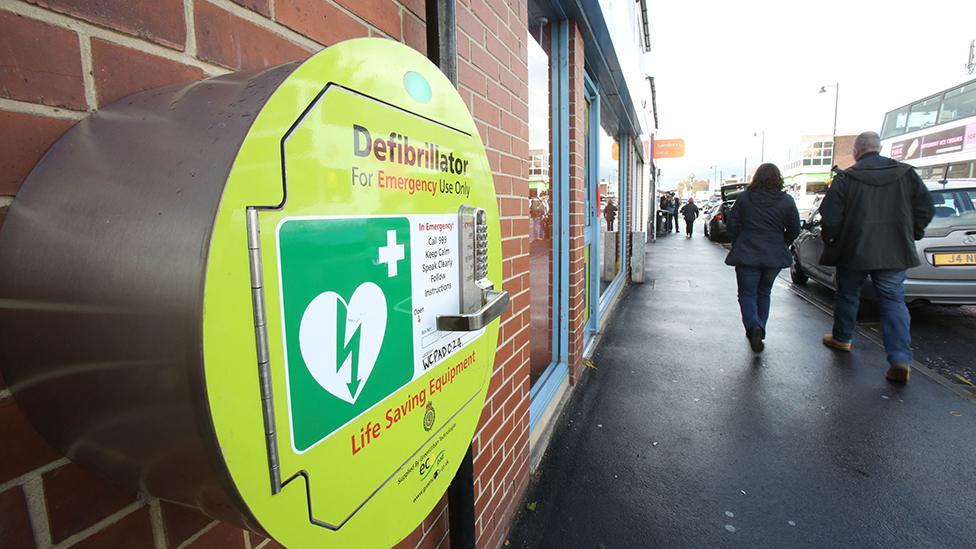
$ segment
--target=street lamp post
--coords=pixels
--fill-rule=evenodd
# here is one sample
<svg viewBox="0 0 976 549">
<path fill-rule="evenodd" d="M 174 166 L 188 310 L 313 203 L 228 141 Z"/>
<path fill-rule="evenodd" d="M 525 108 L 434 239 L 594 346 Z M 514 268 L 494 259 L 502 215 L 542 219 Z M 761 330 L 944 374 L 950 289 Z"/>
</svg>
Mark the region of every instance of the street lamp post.
<svg viewBox="0 0 976 549">
<path fill-rule="evenodd" d="M 821 86 L 821 87 L 818 93 L 826 93 L 826 87 L 835 87 L 835 103 L 833 124 L 832 137 L 832 149 L 831 164 L 834 164 L 835 155 L 834 151 L 836 147 L 837 120 L 839 100 L 839 82 L 834 83 L 836 84 Z"/>
</svg>

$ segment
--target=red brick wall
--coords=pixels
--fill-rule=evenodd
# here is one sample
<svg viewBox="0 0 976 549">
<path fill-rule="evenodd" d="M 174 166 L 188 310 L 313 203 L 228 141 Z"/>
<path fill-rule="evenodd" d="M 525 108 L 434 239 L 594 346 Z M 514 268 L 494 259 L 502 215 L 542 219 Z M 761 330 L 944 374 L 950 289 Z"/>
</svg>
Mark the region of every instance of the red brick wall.
<svg viewBox="0 0 976 549">
<path fill-rule="evenodd" d="M 570 190 L 569 299 L 569 368 L 571 382 L 575 384 L 582 374 L 582 366 L 585 318 L 585 249 L 584 242 L 586 187 L 586 165 L 585 150 L 586 128 L 584 43 L 580 28 L 572 21 L 569 26 L 568 48 L 569 52 L 569 177 Z M 591 259 L 591 265 L 598 259 L 594 255 Z M 591 299 L 598 299 L 597 295 L 591 295 Z"/>
<path fill-rule="evenodd" d="M 855 163 L 853 155 L 853 146 L 856 136 L 854 135 L 839 135 L 834 137 L 833 148 L 833 164 L 839 166 L 840 169 L 847 169 Z"/>
<path fill-rule="evenodd" d="M 0 225 L 28 173 L 52 143 L 87 113 L 131 93 L 155 87 L 301 59 L 329 44 L 352 37 L 375 36 L 401 41 L 425 53 L 425 0 L 12 0 L 0 4 L 0 140 Z M 503 319 L 495 370 L 474 445 L 477 535 L 480 547 L 499 547 L 528 480 L 528 364 L 529 356 L 528 193 L 526 0 L 459 0 L 457 8 L 460 93 L 475 117 L 493 170 L 502 221 L 505 289 L 512 294 L 512 306 Z M 46 444 L 24 418 L 4 382 L 0 383 L 0 547 L 60 546 L 101 548 L 134 547 L 254 548 L 278 545 L 259 536 L 210 519 L 193 509 L 166 502 L 116 486 L 75 465 Z M 445 499 L 400 547 L 446 547 L 449 521 Z"/>
<path fill-rule="evenodd" d="M 460 0 L 457 5 L 459 90 L 474 115 L 492 167 L 500 209 L 504 263 L 504 287 L 512 297 L 510 308 L 503 316 L 495 367 L 488 398 L 474 442 L 476 532 L 479 547 L 498 547 L 504 540 L 509 523 L 528 481 L 528 435 L 530 332 L 529 256 L 528 179 L 528 125 L 527 5 L 524 0 L 510 1 Z"/>
</svg>

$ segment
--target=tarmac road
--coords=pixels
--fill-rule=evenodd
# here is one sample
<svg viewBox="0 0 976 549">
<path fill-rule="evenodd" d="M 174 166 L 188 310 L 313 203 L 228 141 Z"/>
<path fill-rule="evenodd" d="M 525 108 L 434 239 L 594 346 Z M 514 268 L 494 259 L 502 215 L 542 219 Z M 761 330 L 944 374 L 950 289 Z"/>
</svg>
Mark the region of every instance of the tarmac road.
<svg viewBox="0 0 976 549">
<path fill-rule="evenodd" d="M 912 344 L 915 360 L 939 373 L 962 388 L 976 393 L 976 306 L 949 306 L 929 305 L 911 309 L 912 321 Z M 802 286 L 791 283 L 788 270 L 784 270 L 780 275 L 780 280 L 801 296 L 833 310 L 834 291 L 812 280 Z M 859 316 L 859 327 L 873 333 L 880 340 L 881 334 L 877 308 L 865 303 Z M 965 381 L 956 376 L 961 376 Z"/>
<path fill-rule="evenodd" d="M 733 270 L 722 263 L 725 251 L 697 235 L 691 240 L 672 235 L 648 246 L 646 283 L 628 287 L 594 354 L 595 369 L 587 370 L 557 421 L 548 449 L 533 477 L 521 511 L 508 535 L 509 546 L 538 548 L 727 547 L 905 547 L 976 547 L 976 402 L 949 388 L 940 376 L 913 375 L 907 387 L 886 383 L 884 351 L 866 337 L 848 354 L 826 349 L 819 339 L 830 327 L 829 311 L 802 298 L 786 282 L 775 285 L 766 351 L 752 354 L 740 323 Z"/>
</svg>

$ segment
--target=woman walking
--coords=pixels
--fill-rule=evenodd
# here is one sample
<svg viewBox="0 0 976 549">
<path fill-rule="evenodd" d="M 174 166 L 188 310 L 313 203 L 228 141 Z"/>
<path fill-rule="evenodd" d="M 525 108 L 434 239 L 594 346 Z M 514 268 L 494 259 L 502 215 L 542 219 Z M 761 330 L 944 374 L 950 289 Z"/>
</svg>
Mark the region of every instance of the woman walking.
<svg viewBox="0 0 976 549">
<path fill-rule="evenodd" d="M 733 243 L 725 263 L 735 267 L 738 287 L 738 297 L 743 325 L 752 350 L 759 353 L 763 350 L 770 305 L 771 288 L 780 270 L 790 265 L 791 257 L 788 247 L 799 234 L 800 228 L 798 210 L 792 197 L 783 191 L 783 181 L 780 171 L 774 164 L 764 163 L 757 169 L 749 186 L 736 200 L 727 220 L 727 228 Z"/>
<path fill-rule="evenodd" d="M 695 204 L 693 197 L 689 197 L 688 202 L 680 210 L 685 220 L 686 228 L 686 238 L 691 238 L 693 233 L 693 225 L 695 220 L 699 214 L 699 210 Z"/>
</svg>

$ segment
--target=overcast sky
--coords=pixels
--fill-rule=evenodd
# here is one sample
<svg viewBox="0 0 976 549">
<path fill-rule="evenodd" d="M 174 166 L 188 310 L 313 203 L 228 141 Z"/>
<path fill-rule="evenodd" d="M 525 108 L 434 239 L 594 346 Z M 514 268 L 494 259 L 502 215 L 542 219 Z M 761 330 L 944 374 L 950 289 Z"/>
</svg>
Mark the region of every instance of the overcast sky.
<svg viewBox="0 0 976 549">
<path fill-rule="evenodd" d="M 648 1 L 652 50 L 646 60 L 647 72 L 655 77 L 659 123 L 657 138 L 685 138 L 687 150 L 683 159 L 659 159 L 664 189 L 693 173 L 700 179 L 712 178 L 714 164 L 726 175 L 741 174 L 744 156 L 753 170 L 761 155 L 761 131 L 766 133 L 765 159 L 773 160 L 804 135 L 829 134 L 833 125 L 835 82 L 839 82 L 838 134 L 880 129 L 884 113 L 906 103 L 970 79 L 965 69 L 970 40 L 976 38 L 976 0 L 906 1 L 821 0 L 814 2 L 743 0 L 737 1 Z M 816 93 L 827 84 L 827 94 Z"/>
</svg>

